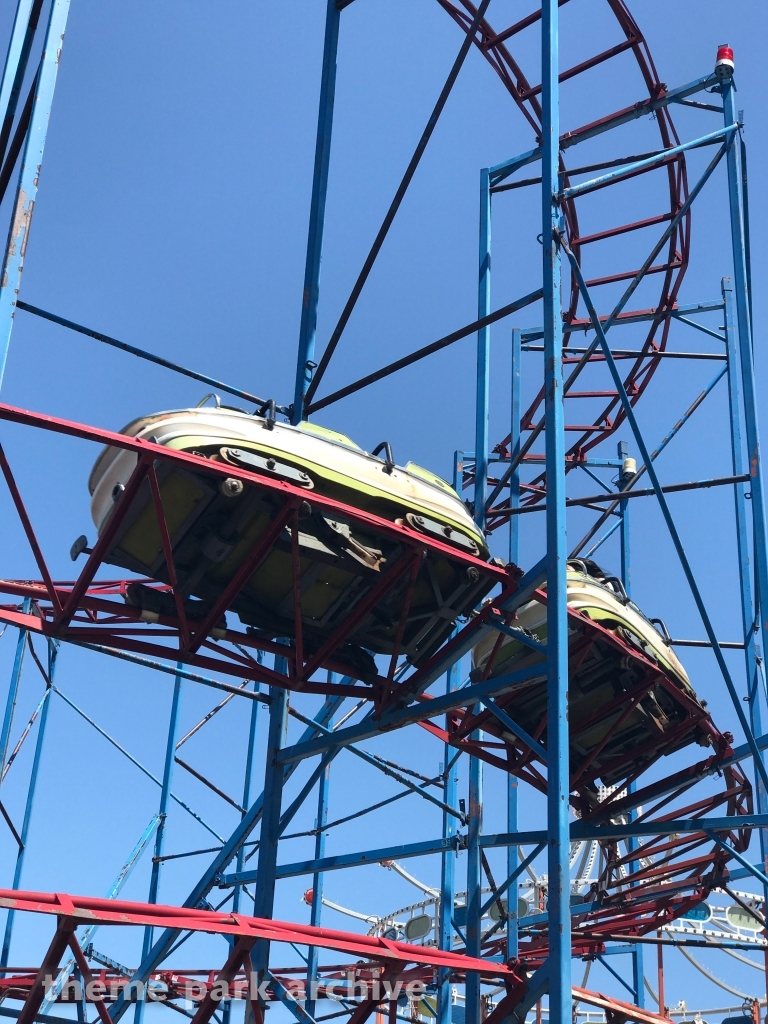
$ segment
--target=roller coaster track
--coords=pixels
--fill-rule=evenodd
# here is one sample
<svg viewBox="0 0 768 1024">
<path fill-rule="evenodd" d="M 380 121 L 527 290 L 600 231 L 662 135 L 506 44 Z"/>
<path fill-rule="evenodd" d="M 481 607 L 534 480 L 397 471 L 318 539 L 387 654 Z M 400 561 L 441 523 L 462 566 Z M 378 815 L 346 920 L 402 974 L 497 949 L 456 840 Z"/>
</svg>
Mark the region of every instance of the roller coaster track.
<svg viewBox="0 0 768 1024">
<path fill-rule="evenodd" d="M 638 403 L 662 361 L 658 354 L 667 348 L 671 319 L 664 313 L 674 309 L 689 261 L 691 217 L 689 208 L 679 220 L 666 243 L 666 256 L 642 275 L 656 274 L 660 283 L 647 333 L 623 380 L 633 404 Z M 539 142 L 541 129 L 540 85 L 531 84 L 510 49 L 517 36 L 540 21 L 540 11 L 536 11 L 502 30 L 496 30 L 483 18 L 473 41 L 501 80 Z M 678 213 L 689 195 L 684 152 L 653 168 L 666 175 L 665 205 L 659 213 L 586 234 L 580 226 L 578 200 L 566 199 L 563 204 L 569 245 L 588 276 L 584 260 L 599 250 L 599 243 L 636 230 L 669 224 Z M 569 469 L 621 426 L 626 417 L 620 407 L 618 394 L 611 388 L 581 394 L 572 389 L 585 364 L 578 357 L 566 356 L 565 365 L 576 365 L 565 385 L 570 397 L 566 430 L 577 435 L 567 451 Z M 667 88 L 659 78 L 647 41 L 623 0 L 605 0 L 614 18 L 620 39 L 615 45 L 571 66 L 560 74 L 560 82 L 569 81 L 629 52 L 635 59 L 644 94 L 634 106 L 639 117 L 645 103 L 663 98 Z M 560 164 L 565 188 L 583 168 L 568 167 L 567 150 L 580 140 L 594 134 L 634 108 L 625 108 L 565 132 L 561 137 Z M 520 425 L 524 452 L 541 431 L 544 399 L 543 387 L 522 416 Z M 654 115 L 661 150 L 680 144 L 668 106 L 659 106 Z M 466 0 L 436 0 L 466 33 L 477 13 L 477 7 Z M 618 266 L 615 273 L 587 280 L 591 289 L 634 280 L 638 269 Z M 577 317 L 579 298 L 578 286 L 571 273 L 568 307 L 563 320 L 574 327 L 590 323 Z M 546 478 L 542 475 L 532 480 L 525 504 L 541 503 L 546 495 Z M 493 531 L 509 519 L 503 512 L 495 514 L 493 504 L 502 489 L 498 485 L 490 497 L 487 526 Z M 577 410 L 601 395 L 609 400 L 592 422 Z M 496 445 L 495 451 L 509 456 L 509 435 Z M 645 170 L 617 177 L 609 185 L 618 184 Z M 590 171 L 611 165 L 609 160 L 600 165 L 591 164 Z M 473 481 L 472 470 L 465 474 L 465 487 Z M 498 192 L 510 187 L 509 183 L 496 186 Z"/>
</svg>

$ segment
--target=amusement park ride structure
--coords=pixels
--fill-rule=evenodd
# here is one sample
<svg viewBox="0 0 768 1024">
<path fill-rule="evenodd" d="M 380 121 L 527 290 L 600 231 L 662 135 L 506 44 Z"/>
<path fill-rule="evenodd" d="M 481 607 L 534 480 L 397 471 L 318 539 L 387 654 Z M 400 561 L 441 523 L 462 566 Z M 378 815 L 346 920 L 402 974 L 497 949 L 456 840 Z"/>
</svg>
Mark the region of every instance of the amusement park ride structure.
<svg viewBox="0 0 768 1024">
<path fill-rule="evenodd" d="M 237 469 L 243 487 L 258 488 L 270 499 L 272 522 L 202 617 L 190 616 L 174 568 L 174 534 L 162 483 L 166 470 L 204 474 L 215 486 L 231 476 L 231 466 L 140 438 L 0 404 L 0 421 L 111 446 L 136 454 L 135 468 L 98 540 L 73 546 L 73 559 L 85 555 L 74 582 L 53 580 L 7 455 L 0 449 L 0 469 L 39 570 L 39 580 L 0 580 L 0 620 L 19 631 L 14 666 L 0 735 L 0 783 L 27 735 L 37 735 L 24 822 L 18 827 L 1 805 L 8 832 L 19 846 L 13 885 L 0 892 L 0 905 L 8 909 L 0 966 L 1 1013 L 23 1022 L 59 1020 L 73 981 L 84 985 L 87 998 L 77 1002 L 80 1020 L 97 1012 L 103 1024 L 119 1020 L 129 1009 L 142 1017 L 142 993 L 176 1011 L 174 1000 L 191 1000 L 195 1024 L 229 1018 L 234 996 L 261 1022 L 269 1002 L 280 1001 L 300 1024 L 315 1024 L 318 1004 L 335 990 L 353 1024 L 387 1013 L 392 1024 L 403 1015 L 395 984 L 420 983 L 424 997 L 408 1003 L 408 1012 L 457 1021 L 456 987 L 462 988 L 465 1024 L 519 1022 L 545 997 L 550 1021 L 573 1020 L 574 1002 L 598 1008 L 610 1022 L 666 1020 L 662 991 L 658 1014 L 644 1008 L 643 950 L 670 937 L 677 921 L 693 922 L 714 891 L 763 927 L 768 900 L 762 654 L 768 640 L 768 551 L 751 330 L 746 154 L 736 107 L 733 52 L 718 48 L 715 68 L 698 79 L 671 89 L 660 81 L 644 38 L 623 0 L 604 0 L 620 40 L 609 49 L 560 72 L 558 10 L 567 0 L 543 0 L 526 18 L 499 31 L 485 19 L 490 0 L 436 0 L 462 31 L 458 56 L 338 322 L 317 363 L 315 339 L 340 21 L 353 0 L 328 0 L 304 294 L 294 399 L 290 407 L 258 398 L 21 301 L 20 285 L 69 6 L 68 0 L 19 0 L 0 90 L 0 191 L 19 170 L 0 287 L 2 370 L 17 309 L 42 317 L 251 401 L 266 425 L 279 413 L 294 423 L 470 335 L 477 335 L 476 441 L 474 453 L 457 453 L 455 485 L 471 494 L 474 521 L 487 534 L 509 526 L 509 561 L 485 560 L 407 521 L 386 518 L 313 492 L 313 509 L 344 519 L 400 552 L 318 647 L 303 642 L 299 525 L 308 494 L 297 483 L 244 468 Z M 478 318 L 418 351 L 326 396 L 318 390 L 463 64 L 477 50 L 496 72 L 533 132 L 533 148 L 481 173 Z M 22 871 L 56 662 L 70 643 L 176 676 L 159 811 L 106 898 L 24 891 Z M 568 605 L 566 582 L 568 559 L 588 558 L 616 530 L 622 541 L 623 583 L 629 600 L 629 507 L 640 496 L 657 501 L 742 735 L 721 732 L 706 709 L 688 701 L 686 718 L 668 737 L 669 749 L 695 726 L 707 737 L 705 755 L 689 753 L 687 765 L 649 782 L 631 757 L 594 765 L 606 743 L 654 686 L 672 685 L 649 655 Z M 242 816 L 180 908 L 158 903 L 161 859 L 177 739 L 178 696 L 183 679 L 222 690 L 252 709 Z M 327 781 L 336 755 L 352 752 L 443 811 L 442 833 L 434 839 L 326 857 Z M 743 632 L 743 680 L 732 678 L 666 497 L 671 491 L 726 487 L 733 492 Z M 324 874 L 360 865 L 432 855 L 441 859 L 441 883 L 400 935 L 394 917 L 370 934 L 347 933 L 320 926 Z M 494 311 L 490 301 L 491 212 L 495 196 L 523 187 L 541 194 L 541 288 Z M 700 481 L 661 485 L 654 462 L 722 377 L 727 379 L 732 474 Z M 436 587 L 438 610 L 456 624 L 452 637 L 415 664 L 400 657 L 410 600 L 429 555 L 487 587 L 492 597 L 460 622 Z M 691 216 L 716 167 L 726 168 L 732 256 L 717 300 L 681 302 L 679 295 L 689 260 Z M 124 602 L 130 579 L 102 575 L 106 554 L 140 494 L 149 494 L 169 581 L 143 581 L 170 600 L 158 612 Z M 284 642 L 221 621 L 257 569 L 284 540 L 293 562 L 294 635 Z M 634 412 L 664 360 L 711 359 L 722 363 L 713 382 L 652 452 Z M 629 54 L 636 62 L 643 91 L 632 105 L 564 131 L 560 123 L 560 85 Z M 542 326 L 512 332 L 511 432 L 494 446 L 489 435 L 490 326 L 533 303 L 542 309 Z M 663 209 L 654 215 L 582 235 L 582 198 L 648 175 L 665 181 Z M 568 713 L 569 656 L 573 667 L 602 645 L 633 666 L 634 686 L 590 714 Z M 355 747 L 360 741 L 408 727 L 446 744 L 443 775 L 431 780 Z M 378 661 L 375 675 L 358 677 L 337 654 L 370 616 L 383 615 L 390 594 L 403 594 L 392 654 Z M 573 986 L 572 958 L 601 959 L 618 946 L 632 950 L 631 1003 Z M 511 637 L 539 655 L 531 666 L 496 676 L 491 663 L 464 682 L 460 664 L 484 636 Z M 14 925 L 21 911 L 55 916 L 55 933 L 38 969 L 8 967 Z M 641 267 L 585 280 L 588 262 L 601 243 L 657 232 Z M 313 859 L 291 863 L 279 858 L 280 841 L 305 800 L 318 800 L 318 827 Z M 144 928 L 139 966 L 129 970 L 92 948 L 91 931 L 98 926 Z M 185 935 L 219 933 L 224 939 L 221 965 L 185 972 L 164 965 Z M 34 660 L 47 688 L 30 727 L 10 751 L 23 661 Z M 278 879 L 306 876 L 311 924 L 286 923 L 272 919 Z M 500 772 L 507 783 L 507 832 L 482 832 L 483 772 Z M 546 712 L 533 736 L 515 720 L 515 687 L 543 679 L 546 684 Z M 147 903 L 129 903 L 116 898 L 133 863 L 153 841 L 155 854 Z M 652 114 L 660 138 L 652 152 L 607 149 L 614 132 Z M 674 104 L 692 107 L 722 120 L 709 132 L 681 142 L 670 115 Z M 521 830 L 517 815 L 518 779 L 546 798 L 546 828 Z M 541 30 L 541 83 L 530 84 L 513 55 L 516 36 Z M 521 515 L 544 513 L 546 552 L 534 566 L 520 554 Z M 270 706 L 263 789 L 258 797 L 252 764 L 258 704 Z M 705 353 L 678 352 L 667 346 L 674 321 L 718 341 Z M 546 608 L 546 643 L 515 626 L 516 611 L 532 599 Z M 524 355 L 543 351 L 543 376 L 531 405 L 521 407 Z M 588 534 L 569 550 L 567 506 L 586 506 L 599 514 Z M 639 468 L 621 446 L 618 459 L 598 447 L 624 425 L 641 456 Z M 727 924 L 715 944 L 724 949 L 767 948 L 753 928 L 749 940 Z M 566 498 L 566 483 L 581 468 L 603 488 L 600 494 Z M 571 149 L 602 138 L 608 157 L 571 167 Z M 612 348 L 616 327 L 647 325 L 639 349 Z M 518 900 L 526 871 L 546 858 L 534 902 Z M 302 968 L 277 966 L 273 950 L 289 944 L 307 951 Z M 705 170 L 692 185 L 685 162 L 692 150 L 711 154 Z M 458 797 L 457 759 L 466 754 L 469 766 L 469 807 Z M 587 729 L 604 726 L 604 740 L 578 756 L 572 752 Z M 487 858 L 491 850 L 506 850 L 506 878 L 497 884 Z M 307 773 L 298 797 L 284 806 L 283 787 L 295 771 Z M 763 885 L 762 906 L 734 885 L 747 876 Z M 302 694 L 323 695 L 326 702 L 313 718 L 302 711 Z M 656 282 L 655 302 L 635 309 L 633 295 Z M 288 716 L 306 727 L 300 741 L 286 745 Z M 597 303 L 604 285 L 624 289 L 612 307 Z M 258 827 L 255 869 L 246 869 L 243 853 Z M 466 851 L 467 885 L 457 886 L 456 852 Z M 595 470 L 618 471 L 618 488 L 607 488 Z M 253 916 L 240 911 L 248 886 L 255 886 Z M 719 332 L 695 318 L 720 312 Z M 230 903 L 225 910 L 207 901 L 221 889 Z M 320 950 L 334 950 L 342 962 L 320 963 Z M 749 843 L 756 829 L 761 843 L 760 866 Z M 678 944 L 699 942 L 678 924 Z M 34 639 L 44 639 L 47 664 L 35 653 Z M 581 348 L 565 341 L 578 331 L 587 340 Z"/>
</svg>

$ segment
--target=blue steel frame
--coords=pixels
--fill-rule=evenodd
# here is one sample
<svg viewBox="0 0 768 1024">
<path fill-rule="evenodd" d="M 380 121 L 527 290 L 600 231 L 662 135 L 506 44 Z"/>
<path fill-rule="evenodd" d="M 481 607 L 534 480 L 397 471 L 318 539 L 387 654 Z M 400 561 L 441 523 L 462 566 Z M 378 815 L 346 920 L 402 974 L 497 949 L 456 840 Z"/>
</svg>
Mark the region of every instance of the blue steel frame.
<svg viewBox="0 0 768 1024">
<path fill-rule="evenodd" d="M 510 509 L 520 507 L 520 466 L 525 462 L 520 433 L 521 358 L 535 340 L 543 339 L 545 382 L 546 557 L 528 576 L 547 589 L 547 830 L 519 832 L 517 778 L 508 778 L 506 835 L 482 834 L 483 761 L 470 756 L 468 836 L 458 835 L 458 766 L 446 744 L 441 802 L 380 764 L 381 770 L 442 808 L 443 834 L 436 840 L 326 858 L 324 844 L 331 760 L 344 748 L 374 764 L 374 759 L 350 745 L 355 738 L 380 734 L 379 724 L 368 716 L 360 729 L 335 736 L 332 719 L 343 699 L 329 698 L 294 749 L 285 750 L 289 691 L 278 686 L 259 696 L 270 705 L 264 792 L 253 802 L 251 791 L 259 704 L 252 700 L 241 823 L 220 849 L 184 905 L 197 907 L 216 885 L 231 888 L 233 912 L 237 912 L 245 882 L 255 880 L 254 914 L 271 917 L 277 879 L 308 872 L 313 878 L 311 921 L 320 924 L 323 871 L 376 860 L 441 853 L 439 947 L 450 950 L 459 931 L 454 919 L 455 861 L 459 848 L 467 848 L 467 953 L 481 955 L 482 894 L 482 850 L 506 847 L 508 877 L 497 893 L 508 893 L 507 956 L 518 953 L 517 875 L 547 847 L 550 959 L 531 980 L 527 1003 L 548 991 L 551 1023 L 570 1024 L 572 1018 L 569 844 L 574 837 L 621 837 L 635 850 L 638 837 L 653 834 L 631 818 L 627 826 L 568 826 L 569 778 L 567 715 L 568 658 L 566 567 L 566 481 L 563 358 L 564 331 L 560 297 L 562 252 L 568 255 L 596 334 L 590 352 L 601 347 L 645 463 L 641 472 L 649 473 L 748 741 L 733 759 L 753 758 L 757 787 L 757 813 L 747 816 L 668 821 L 669 832 L 695 831 L 705 825 L 714 840 L 730 849 L 717 832 L 733 826 L 758 828 L 761 844 L 761 866 L 730 850 L 740 864 L 763 884 L 768 902 L 768 819 L 760 701 L 762 652 L 768 649 L 768 561 L 767 522 L 757 421 L 742 148 L 732 77 L 709 75 L 658 100 L 657 105 L 674 102 L 708 87 L 719 88 L 723 98 L 724 128 L 578 185 L 561 188 L 559 161 L 558 0 L 542 0 L 542 146 L 481 174 L 478 320 L 491 314 L 491 187 L 525 164 L 541 159 L 543 328 L 512 332 Z M 723 279 L 723 301 L 680 307 L 669 314 L 708 334 L 720 337 L 686 315 L 724 308 L 727 365 L 652 453 L 641 435 L 605 336 L 652 261 L 648 260 L 606 324 L 599 321 L 589 291 L 565 239 L 564 201 L 594 186 L 662 162 L 673 155 L 715 141 L 723 146 L 683 207 L 689 208 L 723 154 L 727 160 L 734 280 Z M 652 463 L 727 371 L 734 477 L 749 469 L 750 483 L 734 485 L 749 721 L 744 715 L 679 540 Z M 33 110 L 23 153 L 0 294 L 0 383 L 5 365 L 70 0 L 51 0 Z M 312 375 L 333 113 L 341 2 L 327 0 L 320 103 L 292 422 L 301 422 Z M 112 888 L 115 895 L 154 834 L 155 849 L 148 902 L 157 901 L 176 747 L 182 678 L 222 686 L 176 667 L 159 809 Z M 498 460 L 489 450 L 490 325 L 478 330 L 477 348 L 474 518 L 485 528 L 489 465 Z M 30 52 L 32 0 L 20 0 L 0 88 L 0 111 L 12 121 Z M 316 846 L 312 861 L 277 865 L 278 844 L 286 826 L 317 784 Z M 12 887 L 20 885 L 51 700 L 58 646 L 49 642 L 46 691 L 42 706 Z M 20 630 L 0 737 L 0 783 L 6 762 L 27 640 Z M 259 980 L 266 980 L 302 1024 L 315 1019 L 314 999 L 295 1007 L 269 972 L 269 942 L 260 939 L 250 956 Z M 144 980 L 178 942 L 180 933 L 166 930 L 156 941 L 148 928 L 137 978 Z M 619 528 L 623 582 L 631 593 L 629 500 L 617 498 L 617 521 L 589 552 Z M 320 764 L 287 811 L 282 809 L 283 786 L 302 758 L 321 752 Z M 479 974 L 467 972 L 466 1024 L 481 1024 L 481 990 Z M 452 1024 L 450 976 L 443 970 L 437 976 L 438 1024 Z M 634 947 L 632 986 L 606 965 L 643 1006 L 642 946 Z M 244 872 L 244 845 L 259 821 L 261 829 L 256 872 Z M 468 692 L 511 727 L 511 720 L 492 703 L 493 685 L 482 685 Z M 459 685 L 460 653 L 446 671 L 446 709 Z M 519 516 L 510 517 L 509 561 L 520 560 Z M 0 967 L 7 967 L 14 917 L 7 915 Z M 626 450 L 620 445 L 618 459 L 591 459 L 589 465 L 623 467 Z M 317 949 L 308 949 L 307 982 L 318 977 Z M 396 729 L 417 720 L 406 713 L 381 725 Z M 118 1021 L 129 1005 L 121 996 L 109 1012 Z M 456 457 L 454 482 L 459 488 L 466 460 Z M 520 864 L 517 850 L 525 843 L 536 847 Z M 276 658 L 276 670 L 288 674 L 285 659 Z M 236 874 L 222 874 L 234 858 Z M 620 490 L 630 482 L 620 474 Z"/>
</svg>

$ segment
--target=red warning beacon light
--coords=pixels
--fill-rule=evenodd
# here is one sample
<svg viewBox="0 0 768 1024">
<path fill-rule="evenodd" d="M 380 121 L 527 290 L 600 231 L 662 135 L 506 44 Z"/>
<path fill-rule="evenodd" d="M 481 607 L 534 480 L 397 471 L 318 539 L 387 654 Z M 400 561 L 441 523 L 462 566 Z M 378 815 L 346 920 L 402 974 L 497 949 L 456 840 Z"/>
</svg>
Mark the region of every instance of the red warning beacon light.
<svg viewBox="0 0 768 1024">
<path fill-rule="evenodd" d="M 722 44 L 718 47 L 714 73 L 720 81 L 727 79 L 732 77 L 734 72 L 734 57 L 733 50 L 726 44 Z"/>
</svg>

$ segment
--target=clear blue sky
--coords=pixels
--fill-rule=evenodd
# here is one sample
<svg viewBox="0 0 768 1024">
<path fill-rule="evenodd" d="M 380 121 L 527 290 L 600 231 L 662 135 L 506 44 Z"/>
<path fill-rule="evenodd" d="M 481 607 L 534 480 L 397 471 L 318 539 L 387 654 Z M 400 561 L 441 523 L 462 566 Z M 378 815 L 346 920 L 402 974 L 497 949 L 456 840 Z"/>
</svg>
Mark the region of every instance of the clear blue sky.
<svg viewBox="0 0 768 1024">
<path fill-rule="evenodd" d="M 22 289 L 24 300 L 285 404 L 292 399 L 325 6 L 322 0 L 164 0 L 73 0 Z M 325 381 L 328 391 L 472 320 L 476 313 L 478 170 L 533 146 L 531 133 L 487 63 L 473 50 Z M 434 0 L 356 0 L 342 16 L 337 103 L 318 332 L 320 348 L 328 337 L 460 44 L 460 32 Z M 157 789 L 58 700 L 51 720 L 23 885 L 29 888 L 103 894 L 156 808 Z M 21 313 L 17 314 L 2 401 L 114 429 L 145 412 L 196 404 L 207 389 Z M 632 0 L 663 81 L 676 86 L 710 72 L 718 43 L 733 45 L 750 162 L 757 360 L 765 381 L 765 212 L 759 199 L 766 172 L 765 8 L 754 0 Z M 369 450 L 386 437 L 401 465 L 411 459 L 449 476 L 453 450 L 474 447 L 474 338 L 321 414 L 318 421 L 345 431 Z M 69 545 L 79 533 L 91 533 L 86 484 L 94 446 L 3 426 L 1 432 L 55 575 L 70 576 Z M 59 686 L 154 772 L 160 774 L 172 680 L 65 647 L 58 673 Z M 735 640 L 739 626 L 730 495 L 677 496 L 672 504 L 721 637 Z M 704 636 L 655 507 L 633 508 L 634 594 L 649 614 L 665 617 L 673 636 Z M 493 306 L 535 288 L 540 260 L 537 194 L 516 192 L 496 203 Z M 680 301 L 715 299 L 730 264 L 723 174 L 718 171 L 694 210 L 691 265 Z M 731 473 L 723 384 L 658 462 L 667 482 Z M 563 129 L 576 127 L 644 96 L 637 70 L 627 54 L 563 89 Z M 639 413 L 648 441 L 655 446 L 714 373 L 714 364 L 667 362 L 643 399 Z M 190 762 L 240 799 L 246 711 L 231 705 L 186 747 Z M 437 836 L 440 817 L 409 800 L 333 833 L 329 852 Z M 327 896 L 364 912 L 385 912 L 419 898 L 416 890 L 390 872 L 372 866 L 327 878 Z M 620 39 L 605 0 L 574 0 L 562 10 L 564 68 Z M 586 201 L 583 220 L 593 230 L 659 212 L 653 185 L 640 182 Z M 332 775 L 332 818 L 396 791 L 393 785 L 348 757 Z M 509 429 L 509 321 L 493 329 L 492 437 L 499 440 Z M 668 979 L 668 1001 L 720 1007 L 739 1002 L 708 983 L 680 959 Z M 693 651 L 683 658 L 696 688 L 710 702 L 721 729 L 736 721 L 711 656 Z M 443 749 L 420 730 L 367 745 L 434 775 Z M 174 788 L 224 836 L 234 827 L 238 814 L 179 770 Z M 656 144 L 655 125 L 647 119 L 584 151 L 585 160 L 638 152 Z M 3 493 L 2 574 L 9 577 L 37 576 Z M 176 862 L 162 873 L 161 900 L 182 901 L 207 860 L 200 857 Z M 175 807 L 169 819 L 169 852 L 214 845 L 209 835 Z M 653 238 L 645 233 L 602 255 L 594 275 L 639 265 Z M 50 930 L 48 922 L 20 921 L 12 954 L 14 963 L 33 962 Z M 31 749 L 28 743 L 3 788 L 3 801 L 20 822 Z M 298 899 L 310 881 L 296 878 L 278 886 L 275 916 L 306 921 L 309 911 Z M 705 962 L 745 992 L 763 992 L 760 974 L 723 956 Z M 215 697 L 189 683 L 183 696 L 183 732 L 215 703 Z M 683 139 L 720 126 L 718 115 L 682 109 L 674 115 Z M 486 829 L 504 828 L 501 782 L 488 770 Z M 15 736 L 39 697 L 42 683 L 28 661 Z M 500 28 L 529 11 L 519 0 L 491 0 L 490 21 Z M 101 935 L 106 953 L 135 964 L 138 938 Z M 178 956 L 189 966 L 218 958 L 223 944 L 204 939 Z M 522 564 L 529 567 L 541 554 L 541 529 L 530 521 L 523 532 Z M 516 56 L 536 82 L 537 42 L 534 34 L 521 37 Z M 149 866 L 146 856 L 123 892 L 127 898 L 145 899 Z M 672 346 L 699 350 L 711 344 L 680 325 L 672 331 Z M 16 636 L 9 628 L 0 644 L 0 701 Z M 530 397 L 539 386 L 540 363 L 529 355 L 523 392 Z M 13 849 L 0 842 L 0 881 L 11 881 Z M 523 825 L 540 823 L 540 802 L 523 798 Z M 415 861 L 411 870 L 433 885 L 437 862 Z M 619 992 L 604 970 L 594 969 L 593 986 Z M 574 540 L 592 517 L 580 512 L 569 521 Z M 309 855 L 308 840 L 295 840 L 284 858 Z M 516 324 L 532 327 L 541 316 L 534 306 Z M 314 809 L 307 808 L 296 828 L 312 828 Z M 327 924 L 347 928 L 350 921 L 328 911 Z M 606 545 L 604 560 L 617 569 L 617 548 Z M 571 492 L 592 493 L 595 485 L 585 478 Z M 7 31 L 11 3 L 0 14 L 0 31 Z M 690 161 L 692 177 L 703 164 L 699 154 Z M 640 337 L 626 329 L 628 347 Z"/>
</svg>

